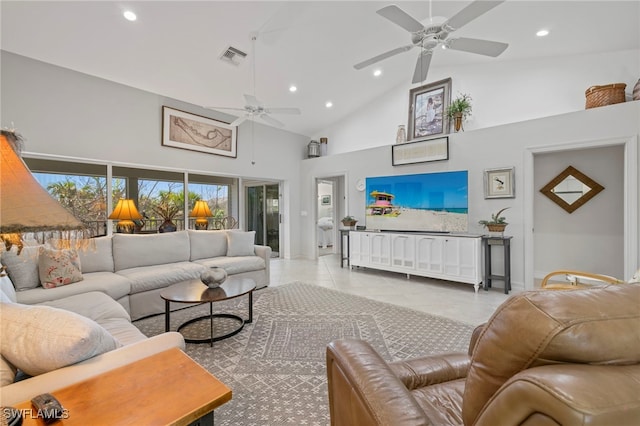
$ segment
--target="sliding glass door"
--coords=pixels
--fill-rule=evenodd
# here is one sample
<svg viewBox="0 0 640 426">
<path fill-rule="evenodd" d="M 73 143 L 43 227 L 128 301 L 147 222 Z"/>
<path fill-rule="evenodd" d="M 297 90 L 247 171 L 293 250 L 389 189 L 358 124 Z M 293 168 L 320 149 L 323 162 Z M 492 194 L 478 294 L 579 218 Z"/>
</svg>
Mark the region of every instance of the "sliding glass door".
<svg viewBox="0 0 640 426">
<path fill-rule="evenodd" d="M 247 230 L 251 230 L 256 231 L 256 244 L 270 246 L 275 257 L 279 257 L 280 247 L 280 197 L 278 184 L 271 184 L 267 185 L 259 185 L 247 187 L 246 192 Z"/>
</svg>

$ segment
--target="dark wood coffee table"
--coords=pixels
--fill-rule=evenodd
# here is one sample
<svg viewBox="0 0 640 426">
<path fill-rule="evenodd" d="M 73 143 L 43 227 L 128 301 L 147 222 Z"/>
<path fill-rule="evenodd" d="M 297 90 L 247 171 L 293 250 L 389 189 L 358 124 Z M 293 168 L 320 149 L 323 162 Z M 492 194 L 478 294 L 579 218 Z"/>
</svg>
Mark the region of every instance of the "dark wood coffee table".
<svg viewBox="0 0 640 426">
<path fill-rule="evenodd" d="M 189 320 L 177 328 L 178 332 L 186 326 L 195 322 L 206 320 L 210 320 L 210 338 L 184 338 L 187 343 L 208 343 L 212 346 L 214 341 L 218 341 L 232 336 L 240 332 L 246 323 L 251 323 L 253 315 L 253 291 L 257 288 L 254 280 L 248 278 L 228 277 L 223 284 L 216 288 L 210 288 L 198 279 L 184 281 L 167 287 L 160 295 L 165 301 L 165 331 L 170 331 L 170 302 L 193 304 L 209 303 L 209 314 Z M 225 313 L 213 313 L 213 303 L 239 297 L 248 294 L 248 319 L 244 319 L 236 315 Z M 239 327 L 231 332 L 220 336 L 214 336 L 213 318 L 229 318 L 239 322 Z"/>
</svg>

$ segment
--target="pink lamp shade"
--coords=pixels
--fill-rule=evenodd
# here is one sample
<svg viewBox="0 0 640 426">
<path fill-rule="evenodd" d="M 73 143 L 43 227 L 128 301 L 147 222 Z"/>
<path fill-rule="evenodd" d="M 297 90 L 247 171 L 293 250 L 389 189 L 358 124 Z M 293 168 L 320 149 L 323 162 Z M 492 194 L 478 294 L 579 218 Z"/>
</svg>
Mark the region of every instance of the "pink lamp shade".
<svg viewBox="0 0 640 426">
<path fill-rule="evenodd" d="M 133 233 L 135 226 L 134 220 L 141 220 L 142 216 L 138 211 L 132 199 L 120 199 L 113 211 L 109 216 L 108 219 L 119 220 L 117 224 L 117 232 L 122 233 Z"/>
<path fill-rule="evenodd" d="M 195 226 L 195 230 L 206 230 L 208 227 L 208 217 L 212 217 L 213 215 L 206 201 L 202 200 L 198 200 L 195 204 L 193 210 L 190 212 L 189 217 L 196 217 Z"/>
</svg>

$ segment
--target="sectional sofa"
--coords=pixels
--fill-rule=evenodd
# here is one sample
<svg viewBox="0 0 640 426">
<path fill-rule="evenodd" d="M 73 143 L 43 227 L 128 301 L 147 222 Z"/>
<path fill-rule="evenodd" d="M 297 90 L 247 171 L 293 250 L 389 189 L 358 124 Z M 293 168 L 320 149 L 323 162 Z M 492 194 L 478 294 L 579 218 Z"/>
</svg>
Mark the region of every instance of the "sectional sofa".
<svg viewBox="0 0 640 426">
<path fill-rule="evenodd" d="M 235 230 L 201 231 L 189 230 L 169 233 L 141 235 L 133 234 L 118 234 L 93 239 L 93 247 L 78 253 L 82 277 L 80 281 L 52 288 L 46 288 L 41 285 L 38 273 L 39 247 L 25 247 L 20 257 L 10 252 L 3 253 L 2 260 L 17 291 L 16 295 L 18 303 L 31 304 L 53 301 L 68 296 L 94 291 L 105 293 L 122 305 L 134 320 L 164 312 L 164 302 L 159 295 L 163 289 L 178 282 L 199 277 L 202 272 L 214 266 L 223 268 L 229 276 L 236 276 L 254 279 L 258 289 L 269 285 L 271 247 L 254 245 L 255 233 Z"/>
<path fill-rule="evenodd" d="M 270 247 L 254 245 L 254 232 L 224 231 L 184 231 L 164 234 L 144 235 L 117 234 L 111 237 L 94 238 L 92 248 L 78 253 L 80 276 L 76 282 L 58 286 L 41 286 L 42 264 L 40 247 L 27 246 L 19 256 L 13 252 L 3 252 L 2 264 L 7 267 L 8 275 L 0 276 L 0 406 L 10 406 L 29 399 L 39 394 L 55 390 L 174 347 L 184 348 L 184 339 L 179 333 L 171 332 L 147 338 L 130 322 L 134 319 L 164 312 L 164 304 L 159 294 L 165 287 L 180 281 L 199 277 L 202 272 L 213 266 L 223 267 L 229 275 L 253 278 L 259 288 L 269 285 L 269 262 L 271 251 Z"/>
</svg>

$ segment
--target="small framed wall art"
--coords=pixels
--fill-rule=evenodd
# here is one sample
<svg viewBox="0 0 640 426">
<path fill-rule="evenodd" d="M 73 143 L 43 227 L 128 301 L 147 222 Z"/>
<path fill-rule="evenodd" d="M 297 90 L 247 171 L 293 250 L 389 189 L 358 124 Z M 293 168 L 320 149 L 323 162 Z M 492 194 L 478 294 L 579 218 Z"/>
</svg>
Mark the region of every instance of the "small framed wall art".
<svg viewBox="0 0 640 426">
<path fill-rule="evenodd" d="M 484 169 L 484 199 L 497 198 L 515 198 L 515 185 L 514 178 L 515 170 L 514 166 L 509 168 Z"/>
<path fill-rule="evenodd" d="M 448 160 L 448 136 L 438 138 L 400 144 L 392 145 L 392 165 L 395 166 L 409 164 L 444 160 Z"/>
<path fill-rule="evenodd" d="M 331 205 L 331 195 L 322 195 L 321 198 L 321 205 L 326 206 L 327 206 Z"/>
<path fill-rule="evenodd" d="M 231 126 L 227 123 L 163 106 L 163 122 L 162 145 L 236 158 L 237 152 L 236 126 Z"/>
</svg>

